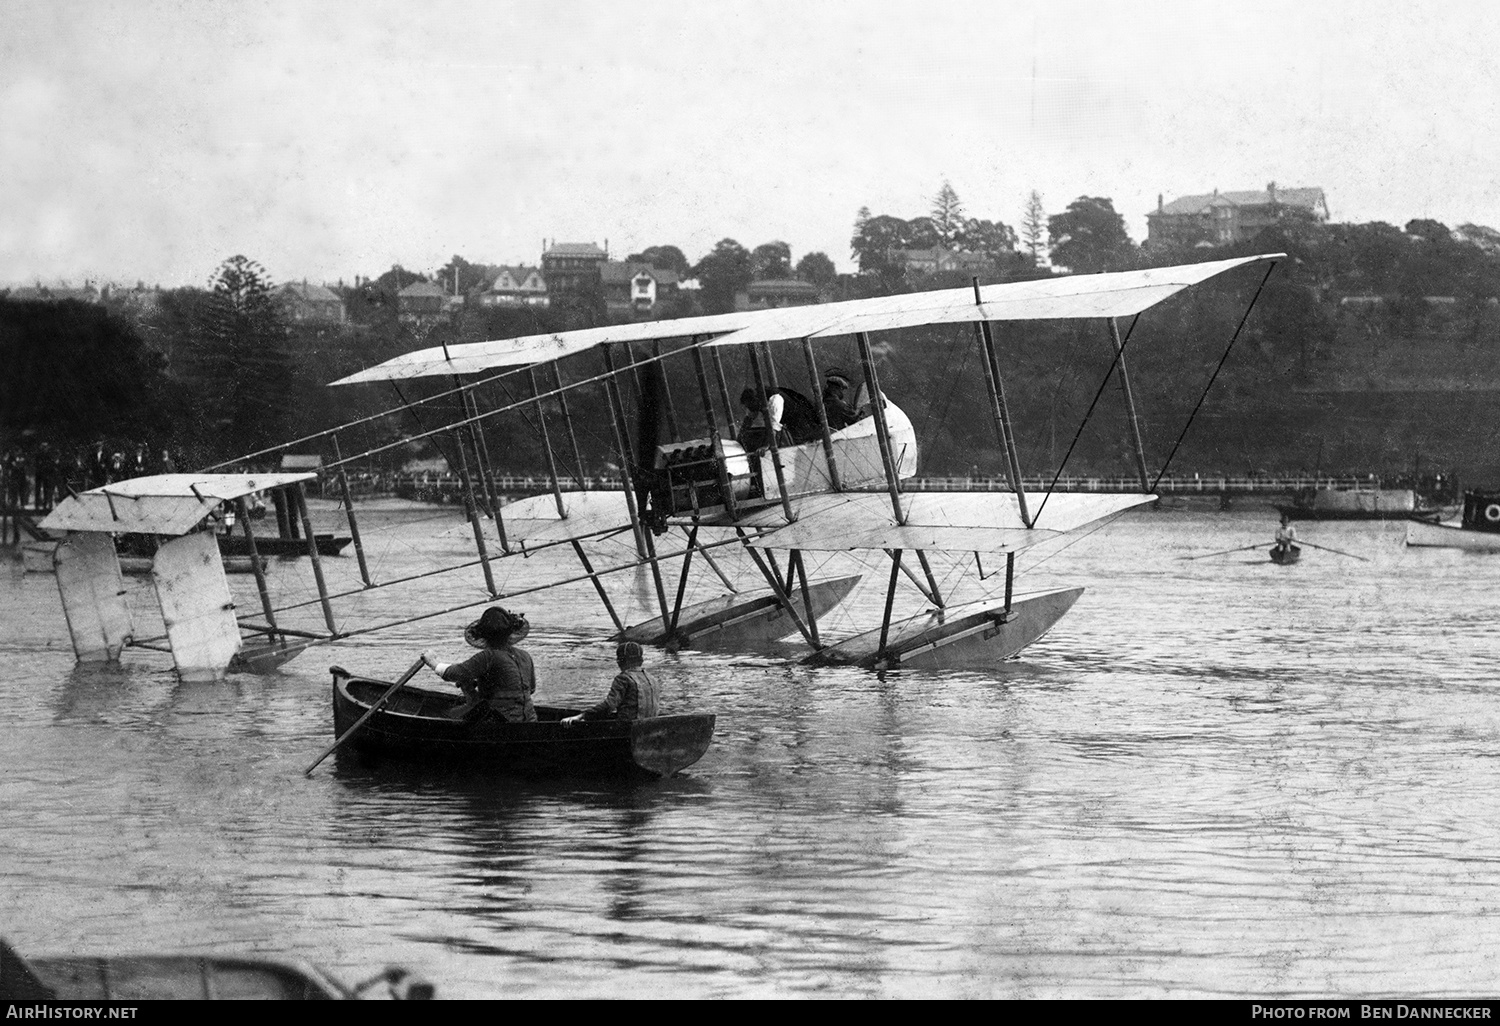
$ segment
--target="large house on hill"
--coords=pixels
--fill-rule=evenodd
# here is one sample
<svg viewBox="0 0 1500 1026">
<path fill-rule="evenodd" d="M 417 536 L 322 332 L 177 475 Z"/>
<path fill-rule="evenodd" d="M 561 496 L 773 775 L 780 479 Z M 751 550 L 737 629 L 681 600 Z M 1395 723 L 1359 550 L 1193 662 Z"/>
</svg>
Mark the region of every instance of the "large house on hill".
<svg viewBox="0 0 1500 1026">
<path fill-rule="evenodd" d="M 538 267 L 523 266 L 501 266 L 494 279 L 484 288 L 472 293 L 476 303 L 483 307 L 527 307 L 546 308 L 549 304 L 547 283 Z"/>
<path fill-rule="evenodd" d="M 542 253 L 542 274 L 549 292 L 553 297 L 596 293 L 600 286 L 602 265 L 608 261 L 607 251 L 592 243 L 554 243 Z"/>
<path fill-rule="evenodd" d="M 664 306 L 671 303 L 678 296 L 679 278 L 677 272 L 670 269 L 660 269 L 646 263 L 605 261 L 599 265 L 600 280 L 608 314 L 612 317 L 628 317 L 649 319 L 660 315 Z"/>
<path fill-rule="evenodd" d="M 794 279 L 767 279 L 753 281 L 743 290 L 736 294 L 735 307 L 737 311 L 763 310 L 792 306 L 811 305 L 823 302 L 819 288 L 811 283 Z"/>
<path fill-rule="evenodd" d="M 320 324 L 335 325 L 344 323 L 347 316 L 345 304 L 342 298 L 325 286 L 304 282 L 286 282 L 274 290 L 273 296 L 281 305 L 289 321 L 295 324 Z"/>
<path fill-rule="evenodd" d="M 1279 188 L 1273 181 L 1262 191 L 1240 191 L 1184 196 L 1165 204 L 1159 195 L 1157 210 L 1147 214 L 1148 230 L 1147 246 L 1157 248 L 1179 246 L 1217 246 L 1249 239 L 1288 216 L 1309 217 L 1318 222 L 1326 222 L 1330 215 L 1322 188 Z"/>
<path fill-rule="evenodd" d="M 890 261 L 908 271 L 923 274 L 933 274 L 941 272 L 956 271 L 967 273 L 987 273 L 994 270 L 994 263 L 986 254 L 939 245 L 926 249 L 896 249 L 889 252 Z"/>
</svg>

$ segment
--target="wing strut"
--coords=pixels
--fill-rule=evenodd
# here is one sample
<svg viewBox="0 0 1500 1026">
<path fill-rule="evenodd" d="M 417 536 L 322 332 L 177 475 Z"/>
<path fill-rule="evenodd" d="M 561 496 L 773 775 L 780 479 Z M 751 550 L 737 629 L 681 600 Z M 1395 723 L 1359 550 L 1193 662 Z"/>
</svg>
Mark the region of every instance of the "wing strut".
<svg viewBox="0 0 1500 1026">
<path fill-rule="evenodd" d="M 842 491 L 843 489 L 834 452 L 826 406 L 822 401 L 816 401 L 823 446 L 826 461 L 833 490 Z M 814 395 L 818 394 L 819 375 L 810 338 L 804 338 L 802 342 L 804 355 L 811 385 Z"/>
<path fill-rule="evenodd" d="M 361 537 L 354 509 L 354 502 L 342 456 L 337 433 L 331 437 L 338 466 L 338 472 L 346 519 L 354 546 L 361 578 L 367 588 L 373 586 Z M 247 538 L 252 557 L 255 556 L 253 536 L 247 533 Z M 257 570 L 257 578 L 262 577 L 261 572 Z M 248 529 L 249 523 L 247 518 L 246 523 Z"/>
<path fill-rule="evenodd" d="M 879 387 L 877 374 L 868 334 L 860 331 L 856 336 L 870 397 L 871 410 L 876 422 L 875 433 L 886 475 L 888 488 L 897 525 L 904 526 L 907 519 L 902 507 L 898 475 L 891 450 L 889 431 L 884 409 L 884 396 Z"/>
<path fill-rule="evenodd" d="M 1146 465 L 1143 443 L 1138 420 L 1135 403 L 1116 319 L 1112 317 L 1106 319 L 1116 357 L 1117 370 L 1122 389 L 1142 491 L 1149 494 L 1152 490 Z"/>
<path fill-rule="evenodd" d="M 633 460 L 617 380 L 614 375 L 614 363 L 609 344 L 601 347 L 606 368 L 611 372 L 605 382 L 607 398 L 610 402 L 620 461 L 621 477 L 639 556 L 648 562 L 664 623 L 670 619 L 670 609 L 667 602 L 658 559 L 648 531 L 643 528 L 636 500 L 635 486 L 631 466 Z"/>
<path fill-rule="evenodd" d="M 770 586 L 779 603 L 786 611 L 802 635 L 816 651 L 824 647 L 815 640 L 815 634 L 811 631 L 798 614 L 774 565 L 768 567 L 761 553 L 747 544 L 745 549 Z M 742 540 L 748 541 L 744 529 L 736 527 L 736 532 Z"/>
<path fill-rule="evenodd" d="M 1150 490 L 1155 491 L 1155 484 L 1161 481 L 1185 436 L 1236 342 L 1276 264 L 1274 259 L 1268 267 L 1262 280 L 1248 306 L 1215 370 L 1170 452 Z"/>
<path fill-rule="evenodd" d="M 538 382 L 533 368 L 528 368 L 528 378 L 535 399 L 539 430 L 546 458 L 555 503 L 560 519 L 567 519 L 567 514 L 562 497 L 556 464 L 553 453 L 546 421 L 545 411 L 541 402 Z"/>
<path fill-rule="evenodd" d="M 1007 472 L 1011 487 L 1017 498 L 1020 516 L 1027 529 L 1032 526 L 1023 485 L 1014 433 L 1010 418 L 989 321 L 980 321 L 975 324 L 983 352 L 982 356 L 992 403 L 992 409 L 1001 441 L 1007 456 Z M 976 304 L 980 302 L 978 276 L 972 278 Z"/>
<path fill-rule="evenodd" d="M 563 387 L 560 371 L 560 361 L 553 361 L 552 365 L 556 384 L 556 394 L 559 401 L 559 408 L 562 419 L 567 429 L 578 477 L 579 489 L 586 492 L 588 488 L 584 465 L 568 407 L 566 392 Z"/>
<path fill-rule="evenodd" d="M 762 348 L 752 345 L 746 348 L 749 362 L 756 388 L 760 393 L 766 405 L 762 412 L 762 416 L 766 422 L 766 438 L 785 516 L 789 523 L 795 522 L 796 516 L 791 505 L 785 479 L 785 474 L 776 437 L 777 432 L 772 430 L 769 407 L 769 394 L 765 384 L 760 358 Z M 774 387 L 774 363 L 770 370 Z M 765 353 L 768 362 L 770 358 L 768 348 Z"/>
</svg>

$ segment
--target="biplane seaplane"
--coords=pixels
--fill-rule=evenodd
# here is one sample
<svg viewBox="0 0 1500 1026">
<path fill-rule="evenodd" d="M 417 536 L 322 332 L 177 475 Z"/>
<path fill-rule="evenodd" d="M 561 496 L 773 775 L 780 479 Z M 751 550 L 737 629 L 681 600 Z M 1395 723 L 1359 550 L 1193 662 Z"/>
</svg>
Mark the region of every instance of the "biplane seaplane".
<svg viewBox="0 0 1500 1026">
<path fill-rule="evenodd" d="M 876 668 L 989 664 L 1015 655 L 1049 630 L 1083 594 L 1081 586 L 1019 596 L 1014 589 L 1017 552 L 1154 500 L 1124 357 L 1141 313 L 1189 287 L 1245 267 L 1264 271 L 1225 352 L 1226 359 L 1280 253 L 1204 263 L 990 285 L 815 305 L 616 325 L 421 349 L 332 382 L 339 387 L 384 383 L 396 389 L 400 406 L 236 460 L 241 463 L 325 443 L 334 453 L 318 472 L 339 488 L 362 579 L 358 588 L 338 593 L 326 587 L 316 546 L 307 546 L 326 630 L 292 630 L 258 574 L 261 616 L 238 616 L 226 596 L 222 566 L 201 526 L 214 508 L 269 490 L 313 538 L 302 490 L 314 473 L 166 475 L 88 491 L 61 503 L 43 526 L 71 533 L 58 549 L 58 582 L 79 659 L 114 658 L 131 643 L 170 648 L 182 675 L 207 676 L 274 665 L 310 644 L 348 638 L 396 624 L 355 625 L 335 613 L 335 604 L 370 589 L 400 587 L 414 578 L 375 581 L 366 564 L 346 467 L 386 451 L 426 440 L 451 445 L 445 455 L 461 481 L 476 556 L 444 571 L 484 578 L 471 603 L 417 611 L 401 624 L 519 595 L 496 586 L 495 565 L 551 547 L 571 546 L 579 571 L 525 589 L 591 583 L 621 638 L 675 647 L 761 648 L 787 637 L 801 639 L 807 662 Z M 1141 489 L 1107 494 L 1025 491 L 992 322 L 1091 319 L 1104 324 L 1114 357 L 1099 390 L 1117 377 L 1126 402 Z M 902 489 L 919 468 L 918 442 L 912 420 L 882 388 L 872 333 L 963 322 L 972 323 L 1009 491 L 927 493 Z M 867 415 L 838 426 L 815 399 L 800 438 L 780 429 L 778 408 L 792 399 L 772 359 L 771 343 L 797 348 L 814 397 L 820 396 L 819 345 L 851 337 L 858 351 Z M 532 422 L 545 455 L 551 491 L 503 505 L 499 501 L 486 429 L 507 413 Z M 881 619 L 845 637 L 829 637 L 819 623 L 860 584 L 861 575 L 814 576 L 803 554 L 841 552 L 889 559 Z M 134 640 L 109 533 L 149 533 L 161 537 L 155 576 L 167 637 Z M 569 404 L 602 391 L 623 487 L 588 490 Z M 1004 586 L 975 601 L 944 593 L 934 562 L 997 568 L 1004 557 Z M 655 607 L 643 622 L 626 623 L 610 596 L 610 577 L 624 570 L 649 571 Z M 748 395 L 763 398 L 759 430 L 736 429 L 723 356 L 737 349 L 746 356 Z M 702 427 L 683 422 L 662 368 L 666 360 L 690 360 Z M 339 435 L 386 418 L 406 418 L 401 439 L 344 457 Z M 726 547 L 751 561 L 764 585 L 743 591 L 717 566 L 713 552 Z M 725 594 L 687 602 L 686 584 L 695 558 L 713 568 Z M 566 428 L 577 473 L 562 473 L 545 412 L 552 403 Z M 605 565 L 588 553 L 589 542 L 628 535 L 633 544 Z M 408 401 L 401 384 L 423 377 L 439 381 L 438 393 Z M 897 611 L 897 592 L 921 597 L 919 612 Z M 483 389 L 503 388 L 506 402 L 483 402 Z M 625 394 L 638 396 L 633 440 Z M 517 399 L 506 382 L 527 387 Z M 578 369 L 590 352 L 598 362 Z"/>
</svg>

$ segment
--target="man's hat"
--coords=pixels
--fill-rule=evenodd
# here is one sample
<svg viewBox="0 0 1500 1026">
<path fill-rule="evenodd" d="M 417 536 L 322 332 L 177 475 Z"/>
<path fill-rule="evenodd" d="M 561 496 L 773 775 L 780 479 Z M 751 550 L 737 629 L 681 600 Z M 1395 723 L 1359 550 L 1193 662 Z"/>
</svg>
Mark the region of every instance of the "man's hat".
<svg viewBox="0 0 1500 1026">
<path fill-rule="evenodd" d="M 825 381 L 831 384 L 836 384 L 847 388 L 851 383 L 850 379 L 846 372 L 837 367 L 829 367 L 825 373 Z"/>
</svg>

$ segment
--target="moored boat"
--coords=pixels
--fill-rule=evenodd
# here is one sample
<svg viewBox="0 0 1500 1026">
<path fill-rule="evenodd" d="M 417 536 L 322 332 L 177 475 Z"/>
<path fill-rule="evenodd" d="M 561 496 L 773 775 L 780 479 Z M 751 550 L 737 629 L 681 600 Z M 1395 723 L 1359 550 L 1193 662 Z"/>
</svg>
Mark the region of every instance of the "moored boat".
<svg viewBox="0 0 1500 1026">
<path fill-rule="evenodd" d="M 1293 520 L 1368 520 L 1424 518 L 1442 514 L 1443 507 L 1429 502 L 1410 489 L 1351 488 L 1308 488 L 1295 493 L 1290 503 L 1274 504 L 1277 511 Z"/>
<path fill-rule="evenodd" d="M 188 954 L 105 956 L 22 957 L 0 940 L 0 997 L 14 1000 L 113 1001 L 169 1000 L 340 1000 L 375 997 L 402 999 L 431 999 L 434 987 L 404 970 L 393 967 L 355 986 L 349 987 L 315 965 L 299 960 L 261 957 Z"/>
<path fill-rule="evenodd" d="M 1466 492 L 1462 518 L 1457 522 L 1429 522 L 1413 521 L 1407 524 L 1406 546 L 1457 548 L 1471 551 L 1500 552 L 1500 492 L 1472 490 Z"/>
<path fill-rule="evenodd" d="M 679 714 L 632 721 L 594 720 L 565 724 L 559 721 L 580 711 L 537 705 L 537 722 L 513 723 L 486 718 L 470 721 L 451 718 L 450 713 L 465 702 L 464 695 L 411 688 L 398 691 L 365 722 L 345 745 L 366 756 L 406 758 L 471 765 L 498 772 L 540 776 L 628 776 L 667 777 L 699 761 L 711 743 L 716 717 L 712 714 Z M 354 676 L 341 668 L 331 666 L 335 735 L 342 738 L 391 686 L 388 682 Z"/>
</svg>

